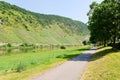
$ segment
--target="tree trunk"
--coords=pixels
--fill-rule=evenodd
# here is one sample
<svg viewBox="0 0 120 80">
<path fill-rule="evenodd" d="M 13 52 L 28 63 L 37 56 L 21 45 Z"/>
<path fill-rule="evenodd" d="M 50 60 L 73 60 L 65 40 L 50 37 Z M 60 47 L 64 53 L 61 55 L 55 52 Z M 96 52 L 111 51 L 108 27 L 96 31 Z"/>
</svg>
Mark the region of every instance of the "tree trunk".
<svg viewBox="0 0 120 80">
<path fill-rule="evenodd" d="M 103 40 L 103 44 L 105 48 L 106 46 L 106 40 Z"/>
<path fill-rule="evenodd" d="M 114 36 L 113 39 L 113 48 L 115 48 L 116 38 L 116 36 Z"/>
</svg>

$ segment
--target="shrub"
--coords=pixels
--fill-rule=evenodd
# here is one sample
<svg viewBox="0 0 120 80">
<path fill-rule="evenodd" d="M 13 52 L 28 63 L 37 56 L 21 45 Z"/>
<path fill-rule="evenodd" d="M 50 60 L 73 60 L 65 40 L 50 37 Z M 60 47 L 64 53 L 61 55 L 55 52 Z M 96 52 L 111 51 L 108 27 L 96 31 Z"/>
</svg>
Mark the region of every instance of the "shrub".
<svg viewBox="0 0 120 80">
<path fill-rule="evenodd" d="M 37 64 L 37 62 L 32 62 L 29 64 L 33 65 Z"/>
<path fill-rule="evenodd" d="M 113 44 L 114 43 L 108 43 L 107 46 L 111 46 L 112 48 Z"/>
<path fill-rule="evenodd" d="M 19 45 L 22 46 L 28 46 L 28 44 L 26 43 L 21 44 L 23 45 Z"/>
<path fill-rule="evenodd" d="M 83 45 L 87 45 L 87 41 L 83 41 L 83 43 L 82 41 Z"/>
<path fill-rule="evenodd" d="M 60 46 L 60 49 L 66 49 L 66 47 L 64 46 Z"/>
<path fill-rule="evenodd" d="M 120 43 L 116 43 L 114 47 L 113 45 L 114 48 L 120 50 Z"/>
<path fill-rule="evenodd" d="M 22 63 L 21 62 L 17 65 L 16 70 L 16 72 L 21 72 L 25 70 L 26 68 L 26 66 Z"/>
<path fill-rule="evenodd" d="M 120 50 L 120 43 L 116 43 L 114 46 L 113 43 L 110 43 L 107 45 L 113 47 L 113 49 L 117 49 Z"/>
<path fill-rule="evenodd" d="M 7 47 L 11 47 L 13 46 L 9 43 L 8 42 Z"/>
</svg>

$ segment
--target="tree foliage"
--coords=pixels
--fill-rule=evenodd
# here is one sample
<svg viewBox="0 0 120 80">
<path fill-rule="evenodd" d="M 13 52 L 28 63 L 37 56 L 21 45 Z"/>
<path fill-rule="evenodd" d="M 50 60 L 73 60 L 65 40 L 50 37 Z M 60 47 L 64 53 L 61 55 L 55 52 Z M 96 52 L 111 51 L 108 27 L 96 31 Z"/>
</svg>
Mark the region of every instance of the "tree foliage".
<svg viewBox="0 0 120 80">
<path fill-rule="evenodd" d="M 118 38 L 120 34 L 119 35 L 120 31 L 120 3 L 118 1 L 114 0 L 104 0 L 103 2 L 99 4 L 95 2 L 93 2 L 90 6 L 90 11 L 88 12 L 89 20 L 88 25 L 90 26 L 88 26 L 91 32 L 91 34 L 90 41 L 94 43 L 97 42 L 104 44 L 104 46 L 109 42 L 111 41 L 114 45 L 116 43 L 116 39 Z"/>
</svg>

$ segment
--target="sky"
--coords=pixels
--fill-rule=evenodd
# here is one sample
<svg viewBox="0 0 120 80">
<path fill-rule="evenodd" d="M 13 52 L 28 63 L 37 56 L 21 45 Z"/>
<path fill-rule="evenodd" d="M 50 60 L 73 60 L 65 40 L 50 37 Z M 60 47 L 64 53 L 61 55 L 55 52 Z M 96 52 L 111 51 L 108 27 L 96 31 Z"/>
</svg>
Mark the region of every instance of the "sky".
<svg viewBox="0 0 120 80">
<path fill-rule="evenodd" d="M 86 23 L 88 22 L 88 18 L 87 15 L 86 15 L 89 10 L 89 5 L 94 1 L 98 2 L 99 3 L 103 1 L 104 0 L 0 0 L 1 1 L 5 1 L 12 4 L 16 5 L 25 9 L 28 10 L 39 13 L 44 14 L 49 14 L 62 16 L 70 18 L 74 20 L 78 20 L 83 22 Z"/>
</svg>

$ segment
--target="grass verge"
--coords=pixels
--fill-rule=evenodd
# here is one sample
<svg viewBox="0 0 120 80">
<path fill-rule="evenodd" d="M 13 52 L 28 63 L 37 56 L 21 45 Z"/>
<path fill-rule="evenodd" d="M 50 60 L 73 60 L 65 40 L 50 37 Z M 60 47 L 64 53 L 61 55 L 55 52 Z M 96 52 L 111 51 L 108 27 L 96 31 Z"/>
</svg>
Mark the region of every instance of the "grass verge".
<svg viewBox="0 0 120 80">
<path fill-rule="evenodd" d="M 95 54 L 93 54 L 92 58 L 89 64 L 88 65 L 88 66 L 85 71 L 81 78 L 81 80 L 120 80 L 120 51 L 113 51 L 111 47 L 106 47 L 104 48 L 98 49 Z"/>
<path fill-rule="evenodd" d="M 16 54 L 12 54 L 0 56 L 0 80 L 28 80 L 32 77 L 37 75 L 60 64 L 78 55 L 84 51 L 89 49 L 91 47 L 87 46 L 82 46 L 84 47 L 79 47 L 71 48 L 63 50 L 59 50 L 47 51 L 36 52 L 26 53 Z"/>
</svg>

